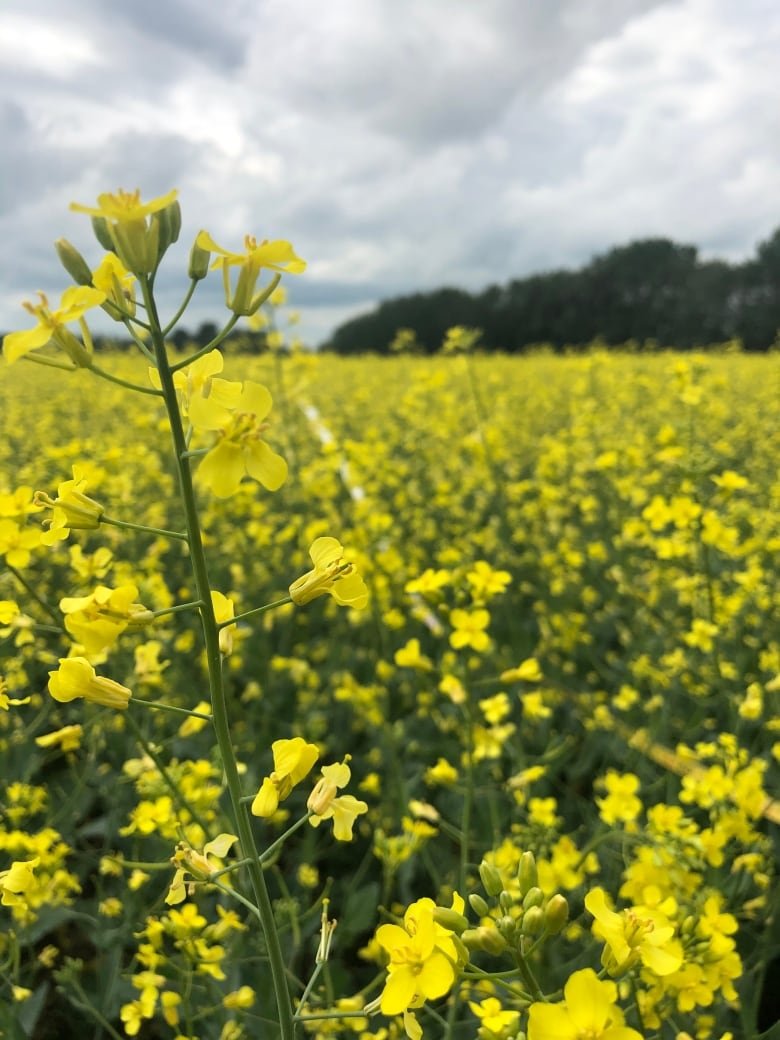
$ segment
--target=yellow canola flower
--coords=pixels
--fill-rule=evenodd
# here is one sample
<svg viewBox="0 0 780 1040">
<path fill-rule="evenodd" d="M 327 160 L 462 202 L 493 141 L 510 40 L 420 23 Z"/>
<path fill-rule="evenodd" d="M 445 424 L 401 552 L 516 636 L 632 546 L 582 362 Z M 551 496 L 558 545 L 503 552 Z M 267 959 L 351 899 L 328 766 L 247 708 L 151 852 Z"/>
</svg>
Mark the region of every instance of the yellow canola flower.
<svg viewBox="0 0 780 1040">
<path fill-rule="evenodd" d="M 165 195 L 153 199 L 146 203 L 141 202 L 139 188 L 132 192 L 128 192 L 120 188 L 116 193 L 102 193 L 98 195 L 97 206 L 92 207 L 72 202 L 69 208 L 73 211 L 104 219 L 117 224 L 131 224 L 144 220 L 148 216 L 162 210 L 176 200 L 178 192 L 175 188 Z"/>
<path fill-rule="evenodd" d="M 55 731 L 36 737 L 35 741 L 36 745 L 45 749 L 59 746 L 63 752 L 76 750 L 80 747 L 83 734 L 83 727 L 77 724 L 63 727 Z"/>
<path fill-rule="evenodd" d="M 235 614 L 233 601 L 216 590 L 211 590 L 211 598 L 216 622 L 221 625 L 232 619 Z M 232 653 L 233 645 L 233 638 L 236 627 L 234 623 L 219 630 L 219 649 L 223 656 L 228 656 Z"/>
<path fill-rule="evenodd" d="M 543 674 L 536 658 L 528 658 L 515 667 L 506 670 L 502 672 L 499 678 L 503 682 L 525 681 L 526 682 L 540 682 L 543 678 Z"/>
<path fill-rule="evenodd" d="M 174 387 L 180 392 L 182 413 L 185 417 L 189 415 L 190 402 L 197 397 L 208 399 L 212 412 L 215 406 L 223 410 L 215 415 L 225 422 L 229 421 L 231 412 L 237 408 L 242 392 L 242 382 L 222 379 L 218 375 L 224 368 L 224 358 L 219 350 L 214 349 L 173 374 Z M 149 368 L 149 379 L 156 390 L 161 388 L 160 376 L 156 368 Z"/>
<path fill-rule="evenodd" d="M 142 622 L 151 615 L 136 599 L 139 590 L 132 584 L 126 584 L 114 589 L 99 584 L 90 595 L 79 597 L 66 597 L 60 600 L 60 609 L 65 615 L 65 627 L 74 640 L 81 644 L 88 654 L 95 655 L 113 644 L 130 624 Z"/>
<path fill-rule="evenodd" d="M 228 833 L 221 833 L 213 840 L 205 844 L 201 852 L 182 842 L 177 845 L 172 861 L 176 868 L 173 880 L 165 899 L 166 904 L 175 905 L 184 901 L 188 893 L 192 895 L 195 882 L 208 882 L 212 875 L 222 868 L 222 860 L 231 848 L 238 840 L 238 836 Z M 189 874 L 193 880 L 185 887 L 185 877 Z"/>
<path fill-rule="evenodd" d="M 53 512 L 51 518 L 42 522 L 47 529 L 42 536 L 43 544 L 52 545 L 57 541 L 66 538 L 72 529 L 97 529 L 105 507 L 85 494 L 84 490 L 87 484 L 82 467 L 73 465 L 73 479 L 61 482 L 58 486 L 56 499 L 52 499 L 44 492 L 36 492 L 34 498 L 35 505 L 51 508 Z"/>
<path fill-rule="evenodd" d="M 23 907 L 27 904 L 26 896 L 35 891 L 39 883 L 34 873 L 35 868 L 40 864 L 40 856 L 28 861 L 14 861 L 9 869 L 0 872 L 0 892 L 2 892 L 2 905 L 14 907 L 18 906 Z"/>
<path fill-rule="evenodd" d="M 264 268 L 280 273 L 299 274 L 305 270 L 307 263 L 296 255 L 291 244 L 283 240 L 263 240 L 258 244 L 256 238 L 249 235 L 245 236 L 245 253 L 234 253 L 218 245 L 207 231 L 201 230 L 196 239 L 196 247 L 219 254 L 212 264 L 212 269 L 222 268 L 226 305 L 237 315 L 251 316 L 266 299 L 266 291 L 255 292 L 260 271 Z M 231 288 L 229 270 L 231 266 L 239 266 L 235 289 Z"/>
<path fill-rule="evenodd" d="M 129 272 L 116 254 L 110 251 L 104 255 L 98 266 L 92 273 L 92 282 L 94 286 L 105 294 L 106 301 L 121 311 L 123 315 L 133 316 L 136 310 L 135 303 L 134 285 L 136 280 L 134 275 Z M 108 308 L 112 316 L 116 316 L 116 312 Z"/>
<path fill-rule="evenodd" d="M 564 1002 L 559 1004 L 535 1003 L 529 1008 L 528 1040 L 625 1040 L 642 1040 L 641 1034 L 635 1030 L 625 1026 L 623 1012 L 616 1004 L 618 994 L 616 984 L 610 981 L 600 981 L 592 969 L 588 968 L 572 973 L 564 987 Z"/>
<path fill-rule="evenodd" d="M 453 609 L 450 614 L 450 621 L 454 629 L 449 638 L 450 644 L 455 649 L 470 647 L 478 652 L 486 650 L 491 642 L 485 630 L 490 622 L 490 613 L 484 609 L 478 609 L 470 612 L 462 609 Z"/>
<path fill-rule="evenodd" d="M 674 940 L 674 927 L 662 913 L 648 908 L 632 908 L 618 913 L 608 908 L 605 891 L 597 886 L 585 896 L 585 908 L 596 918 L 592 928 L 594 934 L 605 942 L 601 963 L 611 975 L 618 976 L 624 973 L 639 961 L 658 976 L 664 977 L 672 974 L 680 968 L 683 962 L 682 948 L 678 940 Z"/>
<path fill-rule="evenodd" d="M 217 431 L 218 440 L 199 464 L 198 477 L 217 497 L 228 498 L 236 492 L 245 473 L 257 480 L 268 490 L 275 491 L 285 482 L 288 470 L 286 461 L 272 450 L 261 437 L 268 425 L 265 420 L 272 407 L 272 395 L 263 384 L 246 381 L 232 408 L 226 407 L 211 397 L 196 396 L 189 401 L 189 420 L 196 429 Z"/>
<path fill-rule="evenodd" d="M 52 310 L 45 294 L 39 291 L 40 303 L 24 302 L 22 306 L 38 320 L 36 326 L 29 330 L 8 333 L 3 340 L 3 352 L 9 365 L 34 350 L 44 347 L 53 341 L 79 367 L 88 367 L 91 363 L 91 340 L 82 315 L 89 309 L 103 303 L 107 295 L 100 289 L 82 286 L 73 286 L 63 291 L 59 308 Z M 86 342 L 81 342 L 66 327 L 67 323 L 79 321 Z"/>
<path fill-rule="evenodd" d="M 74 657 L 59 660 L 59 669 L 49 672 L 49 692 L 55 700 L 64 703 L 80 698 L 109 708 L 126 709 L 132 695 L 130 689 L 113 680 L 96 675 L 95 671 L 91 664 L 83 657 Z"/>
<path fill-rule="evenodd" d="M 455 982 L 459 953 L 453 934 L 434 920 L 435 905 L 431 899 L 423 898 L 410 905 L 404 914 L 403 926 L 392 924 L 381 925 L 376 931 L 376 941 L 389 957 L 387 982 L 379 999 L 379 1006 L 383 1014 L 391 1016 L 409 1012 L 409 1008 L 421 1006 L 424 1002 L 444 996 Z"/>
<path fill-rule="evenodd" d="M 307 776 L 319 756 L 319 751 L 316 745 L 308 743 L 300 737 L 275 741 L 272 745 L 272 751 L 274 762 L 274 770 L 264 781 L 251 806 L 251 814 L 264 818 L 269 818 L 274 815 L 280 802 L 286 798 L 297 784 Z"/>
<path fill-rule="evenodd" d="M 304 605 L 320 595 L 331 594 L 339 605 L 348 606 L 358 609 L 365 607 L 368 600 L 368 591 L 364 581 L 355 569 L 353 564 L 344 559 L 344 549 L 337 539 L 328 536 L 315 539 L 308 551 L 315 568 L 292 583 L 289 589 L 290 596 L 296 605 Z"/>
<path fill-rule="evenodd" d="M 324 820 L 333 819 L 334 837 L 340 841 L 351 841 L 353 836 L 353 827 L 357 816 L 368 812 L 368 805 L 351 795 L 344 795 L 337 797 L 338 790 L 346 786 L 351 777 L 351 770 L 347 764 L 349 755 L 342 762 L 322 767 L 322 776 L 315 786 L 307 802 L 307 807 L 311 815 L 309 821 L 312 826 L 317 827 Z"/>
</svg>

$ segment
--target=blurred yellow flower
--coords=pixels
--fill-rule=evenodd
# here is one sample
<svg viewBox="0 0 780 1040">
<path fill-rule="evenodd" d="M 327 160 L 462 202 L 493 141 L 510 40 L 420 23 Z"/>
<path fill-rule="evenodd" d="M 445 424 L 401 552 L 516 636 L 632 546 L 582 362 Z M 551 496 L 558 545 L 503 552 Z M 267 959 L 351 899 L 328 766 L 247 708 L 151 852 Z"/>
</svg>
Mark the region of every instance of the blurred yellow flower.
<svg viewBox="0 0 780 1040">
<path fill-rule="evenodd" d="M 49 672 L 49 692 L 55 700 L 64 703 L 80 698 L 107 707 L 125 710 L 132 695 L 130 689 L 113 680 L 103 677 L 97 676 L 91 664 L 83 657 L 59 659 L 59 669 Z"/>
<path fill-rule="evenodd" d="M 309 551 L 315 568 L 293 582 L 289 589 L 290 596 L 296 605 L 304 605 L 320 595 L 331 594 L 338 604 L 359 609 L 366 606 L 368 599 L 368 591 L 365 583 L 352 564 L 344 559 L 344 549 L 337 539 L 330 537 L 319 537 L 313 542 Z"/>
</svg>

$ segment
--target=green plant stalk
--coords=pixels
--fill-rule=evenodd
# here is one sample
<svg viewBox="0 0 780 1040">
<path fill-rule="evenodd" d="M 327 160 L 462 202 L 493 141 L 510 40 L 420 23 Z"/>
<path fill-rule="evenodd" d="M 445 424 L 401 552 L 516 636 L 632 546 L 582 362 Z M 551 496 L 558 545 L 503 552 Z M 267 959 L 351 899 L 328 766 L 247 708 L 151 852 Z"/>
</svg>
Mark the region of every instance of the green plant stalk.
<svg viewBox="0 0 780 1040">
<path fill-rule="evenodd" d="M 124 529 L 138 531 L 185 541 L 187 540 L 187 535 L 183 532 L 179 532 L 157 528 L 118 519 L 101 514 L 98 522 Z"/>
<path fill-rule="evenodd" d="M 144 277 L 140 282 L 152 331 L 151 335 L 165 404 L 171 430 L 189 541 L 190 556 L 197 596 L 202 602 L 200 609 L 203 628 L 212 705 L 213 722 L 240 843 L 244 856 L 251 859 L 248 869 L 267 948 L 278 1012 L 281 1040 L 293 1040 L 294 1030 L 291 1001 L 285 973 L 284 961 L 269 894 L 258 858 L 258 854 L 248 816 L 241 801 L 242 794 L 237 764 L 231 740 L 223 680 L 218 628 L 211 599 L 211 591 L 189 461 L 185 457 L 187 446 L 174 384 L 155 303 L 148 278 Z"/>
</svg>

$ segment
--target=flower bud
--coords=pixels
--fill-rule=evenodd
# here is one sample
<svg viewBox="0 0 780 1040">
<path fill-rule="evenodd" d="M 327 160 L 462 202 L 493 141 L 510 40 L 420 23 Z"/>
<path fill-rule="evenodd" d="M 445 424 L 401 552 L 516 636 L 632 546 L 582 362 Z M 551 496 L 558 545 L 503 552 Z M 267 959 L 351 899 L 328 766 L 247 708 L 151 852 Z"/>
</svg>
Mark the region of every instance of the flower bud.
<svg viewBox="0 0 780 1040">
<path fill-rule="evenodd" d="M 510 911 L 514 903 L 514 900 L 508 891 L 502 890 L 499 896 L 499 904 L 502 911 L 506 914 Z"/>
<path fill-rule="evenodd" d="M 450 931 L 458 935 L 464 932 L 468 927 L 468 922 L 466 918 L 453 909 L 436 906 L 433 913 L 434 920 L 440 925 Z"/>
<path fill-rule="evenodd" d="M 506 914 L 497 919 L 496 927 L 503 938 L 508 942 L 512 942 L 516 933 L 517 927 L 516 921 L 510 916 Z"/>
<path fill-rule="evenodd" d="M 60 238 L 55 243 L 55 249 L 62 265 L 76 283 L 85 286 L 92 286 L 92 273 L 86 261 L 76 248 L 64 238 Z"/>
<path fill-rule="evenodd" d="M 538 885 L 538 874 L 534 855 L 532 851 L 526 851 L 521 855 L 518 871 L 518 882 L 520 886 L 521 894 L 525 895 L 529 889 Z"/>
<path fill-rule="evenodd" d="M 190 253 L 188 271 L 188 277 L 192 280 L 198 281 L 206 277 L 208 272 L 211 255 L 210 251 L 200 246 L 196 240 L 193 245 Z"/>
<path fill-rule="evenodd" d="M 484 859 L 479 866 L 479 875 L 483 886 L 488 895 L 494 897 L 498 896 L 504 886 L 500 874 L 497 869 L 486 861 Z"/>
<path fill-rule="evenodd" d="M 467 949 L 472 950 L 480 950 L 493 955 L 498 955 L 506 949 L 508 944 L 494 927 L 486 926 L 464 931 L 461 938 Z"/>
<path fill-rule="evenodd" d="M 482 896 L 476 893 L 471 893 L 468 898 L 470 904 L 475 913 L 480 917 L 488 916 L 489 908 L 487 903 Z"/>
<path fill-rule="evenodd" d="M 115 249 L 115 245 L 109 229 L 108 221 L 103 217 L 92 216 L 91 221 L 94 234 L 100 245 L 108 252 L 113 252 Z"/>
<path fill-rule="evenodd" d="M 538 935 L 544 930 L 545 924 L 545 918 L 544 911 L 538 906 L 531 906 L 525 913 L 522 920 L 522 932 L 526 935 Z"/>
<path fill-rule="evenodd" d="M 544 895 L 541 889 L 537 887 L 532 887 L 527 892 L 523 900 L 523 908 L 526 910 L 532 907 L 536 907 L 541 906 L 544 900 Z"/>
<path fill-rule="evenodd" d="M 545 922 L 548 933 L 553 935 L 559 933 L 564 927 L 568 919 L 569 913 L 569 907 L 566 899 L 561 893 L 557 893 L 549 899 L 544 911 Z"/>
<path fill-rule="evenodd" d="M 158 264 L 169 247 L 178 240 L 181 226 L 181 212 L 179 202 L 175 200 L 163 209 L 152 215 L 151 222 L 158 227 L 156 264 Z"/>
</svg>

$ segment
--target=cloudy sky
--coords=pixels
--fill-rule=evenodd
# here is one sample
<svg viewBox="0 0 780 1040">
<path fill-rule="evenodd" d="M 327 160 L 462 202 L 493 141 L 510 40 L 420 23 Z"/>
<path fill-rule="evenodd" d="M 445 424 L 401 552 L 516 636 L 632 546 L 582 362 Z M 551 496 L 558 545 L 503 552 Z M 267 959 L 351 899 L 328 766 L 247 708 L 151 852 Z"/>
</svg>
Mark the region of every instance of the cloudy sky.
<svg viewBox="0 0 780 1040">
<path fill-rule="evenodd" d="M 0 328 L 18 329 L 30 324 L 19 303 L 41 288 L 56 298 L 66 283 L 50 243 L 65 235 L 97 261 L 86 218 L 67 211 L 69 201 L 92 202 L 100 191 L 139 187 L 146 198 L 179 188 L 184 220 L 182 246 L 159 281 L 163 309 L 174 309 L 182 291 L 187 248 L 201 226 L 228 248 L 240 249 L 244 234 L 289 239 L 310 265 L 304 275 L 285 279 L 309 343 L 320 343 L 336 324 L 389 296 L 448 284 L 476 290 L 536 271 L 580 264 L 599 252 L 637 237 L 663 235 L 698 245 L 704 255 L 743 259 L 780 224 L 780 108 L 777 103 L 780 7 L 775 0 L 471 0 L 143 0 L 114 5 L 101 0 L 0 0 Z M 219 278 L 202 286 L 184 324 L 221 317 Z"/>
</svg>

